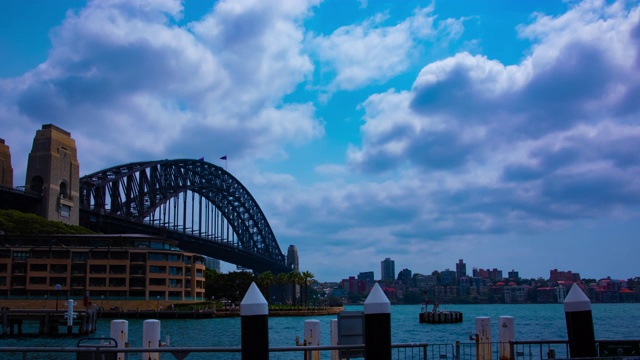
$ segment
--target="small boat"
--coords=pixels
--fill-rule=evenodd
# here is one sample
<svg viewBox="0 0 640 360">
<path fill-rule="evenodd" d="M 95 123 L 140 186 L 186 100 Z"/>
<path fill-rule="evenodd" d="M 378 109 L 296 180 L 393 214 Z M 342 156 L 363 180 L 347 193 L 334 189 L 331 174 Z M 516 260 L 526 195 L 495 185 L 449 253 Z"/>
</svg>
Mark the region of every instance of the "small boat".
<svg viewBox="0 0 640 360">
<path fill-rule="evenodd" d="M 459 323 L 463 321 L 463 316 L 462 312 L 456 311 L 444 311 L 438 310 L 438 302 L 434 303 L 432 311 L 428 311 L 428 299 L 419 315 L 419 322 L 422 323 L 440 324 L 451 323 Z"/>
</svg>

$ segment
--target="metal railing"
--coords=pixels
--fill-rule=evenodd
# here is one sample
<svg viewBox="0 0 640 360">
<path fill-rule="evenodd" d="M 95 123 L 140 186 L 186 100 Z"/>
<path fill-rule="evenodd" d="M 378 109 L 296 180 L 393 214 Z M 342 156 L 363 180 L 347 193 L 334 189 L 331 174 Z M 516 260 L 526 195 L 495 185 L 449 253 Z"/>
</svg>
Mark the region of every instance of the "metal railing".
<svg viewBox="0 0 640 360">
<path fill-rule="evenodd" d="M 241 347 L 175 347 L 145 348 L 115 348 L 115 340 L 110 342 L 103 338 L 83 338 L 78 343 L 78 347 L 0 347 L 0 359 L 8 360 L 64 359 L 88 360 L 137 359 L 144 353 L 154 353 L 163 354 L 163 359 L 210 359 L 214 353 L 216 359 L 240 359 L 242 351 Z M 392 360 L 464 360 L 489 359 L 486 349 L 490 347 L 490 359 L 529 360 L 570 359 L 569 345 L 567 340 L 539 340 L 537 341 L 524 341 L 481 343 L 477 342 L 445 344 L 409 343 L 392 345 Z M 311 354 L 318 353 L 321 359 L 333 359 L 332 352 L 339 352 L 341 360 L 361 359 L 365 345 L 357 345 L 273 347 L 269 349 L 271 359 L 316 359 Z M 596 342 L 600 359 L 617 359 L 628 356 L 637 358 L 640 351 L 640 340 L 602 340 Z M 92 340 L 98 343 L 79 346 L 82 340 Z M 478 358 L 479 353 L 484 354 Z"/>
<path fill-rule="evenodd" d="M 116 348 L 106 343 L 79 347 L 0 347 L 0 358 L 10 360 L 59 359 L 93 360 L 138 359 L 142 353 L 156 353 L 163 354 L 162 358 L 181 360 L 186 358 L 191 359 L 199 358 L 196 354 L 219 354 L 214 358 L 219 359 L 218 355 L 228 354 L 224 359 L 239 359 L 242 351 L 241 347 L 171 347 L 149 348 Z M 284 347 L 273 347 L 269 349 L 271 359 L 312 359 L 311 355 L 314 351 L 319 353 L 322 359 L 329 359 L 332 351 L 340 351 L 340 359 L 348 360 L 360 358 L 365 345 L 339 345 L 337 346 L 306 346 Z M 428 360 L 453 359 L 453 345 L 429 345 L 425 343 L 413 343 L 409 344 L 392 344 L 392 360 Z M 357 357 L 351 357 L 349 353 L 361 355 Z M 441 357 L 444 353 L 448 357 Z M 210 355 L 205 358 L 212 358 Z"/>
</svg>

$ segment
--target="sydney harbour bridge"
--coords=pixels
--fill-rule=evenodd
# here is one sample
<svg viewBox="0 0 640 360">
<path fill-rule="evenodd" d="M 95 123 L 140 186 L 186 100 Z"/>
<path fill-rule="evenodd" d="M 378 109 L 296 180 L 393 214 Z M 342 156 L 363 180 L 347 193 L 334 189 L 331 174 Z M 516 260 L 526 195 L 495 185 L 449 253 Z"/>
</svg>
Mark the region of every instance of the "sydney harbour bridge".
<svg viewBox="0 0 640 360">
<path fill-rule="evenodd" d="M 234 176 L 221 167 L 201 160 L 179 159 L 129 163 L 102 170 L 80 178 L 80 225 L 99 232 L 114 234 L 148 234 L 176 240 L 180 249 L 208 256 L 259 272 L 268 271 L 278 273 L 291 271 L 286 265 L 286 259 L 264 214 L 251 194 Z"/>
</svg>

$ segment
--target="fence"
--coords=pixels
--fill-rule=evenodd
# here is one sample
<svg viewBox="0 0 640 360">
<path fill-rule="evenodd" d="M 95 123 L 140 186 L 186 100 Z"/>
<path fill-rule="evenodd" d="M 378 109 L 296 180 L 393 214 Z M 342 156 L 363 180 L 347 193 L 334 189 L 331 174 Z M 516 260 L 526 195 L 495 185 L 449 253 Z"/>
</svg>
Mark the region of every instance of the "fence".
<svg viewBox="0 0 640 360">
<path fill-rule="evenodd" d="M 539 341 L 515 341 L 507 344 L 496 342 L 483 344 L 474 342 L 449 344 L 432 344 L 424 343 L 392 344 L 392 360 L 477 360 L 478 345 L 491 345 L 491 359 L 497 360 L 502 359 L 500 352 L 501 345 L 507 345 L 513 355 L 509 360 L 570 359 L 568 340 L 541 340 Z M 140 348 L 117 348 L 103 342 L 80 346 L 80 340 L 77 347 L 0 347 L 0 358 L 8 360 L 63 359 L 90 360 L 108 360 L 122 358 L 131 360 L 138 359 L 141 353 L 163 353 L 163 359 L 195 359 L 198 354 L 226 354 L 228 359 L 240 359 L 242 349 L 238 347 L 182 347 Z M 362 354 L 365 345 L 339 345 L 335 346 L 317 346 L 275 347 L 269 349 L 271 359 L 312 359 L 311 352 L 317 352 L 321 359 L 330 359 L 332 351 L 339 351 L 341 355 L 340 359 L 362 359 L 361 355 L 352 357 L 348 354 Z M 640 340 L 597 340 L 599 359 L 611 359 L 637 358 L 640 353 Z M 105 340 L 96 338 L 87 338 L 82 340 Z M 125 353 L 127 356 L 116 357 Z"/>
</svg>

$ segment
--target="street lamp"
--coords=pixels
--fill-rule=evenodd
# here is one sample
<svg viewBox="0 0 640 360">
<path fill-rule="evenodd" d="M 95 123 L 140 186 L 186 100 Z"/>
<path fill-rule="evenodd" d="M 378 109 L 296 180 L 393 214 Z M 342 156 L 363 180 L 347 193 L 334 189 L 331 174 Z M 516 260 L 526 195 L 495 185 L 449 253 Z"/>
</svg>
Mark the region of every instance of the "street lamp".
<svg viewBox="0 0 640 360">
<path fill-rule="evenodd" d="M 101 295 L 101 303 L 100 310 L 103 311 L 103 304 L 105 296 L 103 295 Z"/>
<path fill-rule="evenodd" d="M 48 295 L 45 294 L 44 297 L 44 308 L 45 308 L 47 307 L 47 303 Z"/>
<path fill-rule="evenodd" d="M 61 289 L 61 285 L 60 284 L 56 284 L 54 287 L 54 288 L 56 291 L 56 306 L 55 310 L 58 311 L 59 308 L 58 307 L 59 293 Z"/>
<path fill-rule="evenodd" d="M 159 301 L 160 297 L 158 296 L 156 296 L 156 310 L 159 311 Z"/>
</svg>

